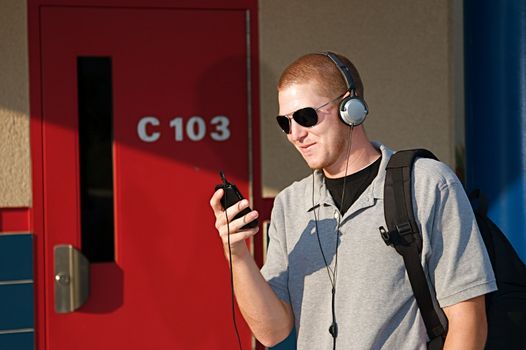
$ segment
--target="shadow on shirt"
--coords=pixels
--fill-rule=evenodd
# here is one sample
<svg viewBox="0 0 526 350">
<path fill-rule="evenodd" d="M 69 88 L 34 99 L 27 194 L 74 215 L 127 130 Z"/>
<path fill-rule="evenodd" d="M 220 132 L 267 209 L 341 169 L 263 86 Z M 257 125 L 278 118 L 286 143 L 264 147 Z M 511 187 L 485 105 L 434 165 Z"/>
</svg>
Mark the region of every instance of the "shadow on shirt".
<svg viewBox="0 0 526 350">
<path fill-rule="evenodd" d="M 287 247 L 294 245 L 288 254 L 288 270 L 269 280 L 271 286 L 275 281 L 279 284 L 288 276 L 288 289 L 295 319 L 298 320 L 301 318 L 301 308 L 305 292 L 305 281 L 307 277 L 323 269 L 323 276 L 318 277 L 319 281 L 326 284 L 326 288 L 313 290 L 307 290 L 308 293 L 316 296 L 326 292 L 329 296 L 332 288 L 331 279 L 334 279 L 334 270 L 337 247 L 340 243 L 340 237 L 337 233 L 337 219 L 325 219 L 317 221 L 311 219 L 301 234 L 297 242 L 287 236 Z M 276 350 L 289 350 L 296 349 L 295 340 L 297 330 L 293 330 L 290 336 L 282 342 L 271 349 Z M 331 307 L 330 302 L 326 307 L 329 313 Z"/>
</svg>

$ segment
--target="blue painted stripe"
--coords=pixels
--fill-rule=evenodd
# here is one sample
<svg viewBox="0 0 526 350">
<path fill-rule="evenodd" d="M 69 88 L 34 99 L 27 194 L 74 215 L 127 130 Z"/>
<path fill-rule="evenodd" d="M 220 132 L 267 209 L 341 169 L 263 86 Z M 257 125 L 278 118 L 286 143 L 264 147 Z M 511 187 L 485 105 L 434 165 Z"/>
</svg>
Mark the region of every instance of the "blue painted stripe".
<svg viewBox="0 0 526 350">
<path fill-rule="evenodd" d="M 526 262 L 526 63 L 526 2 L 521 0 L 493 1 L 487 0 L 464 0 L 466 130 L 467 190 L 478 188 L 488 196 L 490 204 L 488 214 L 509 239 L 521 257 Z"/>
<path fill-rule="evenodd" d="M 0 335 L 0 349 L 5 350 L 34 350 L 35 348 L 34 332 L 23 332 L 25 333 L 1 334 Z"/>
<path fill-rule="evenodd" d="M 33 280 L 33 236 L 30 234 L 0 234 L 0 281 L 25 280 Z"/>
</svg>

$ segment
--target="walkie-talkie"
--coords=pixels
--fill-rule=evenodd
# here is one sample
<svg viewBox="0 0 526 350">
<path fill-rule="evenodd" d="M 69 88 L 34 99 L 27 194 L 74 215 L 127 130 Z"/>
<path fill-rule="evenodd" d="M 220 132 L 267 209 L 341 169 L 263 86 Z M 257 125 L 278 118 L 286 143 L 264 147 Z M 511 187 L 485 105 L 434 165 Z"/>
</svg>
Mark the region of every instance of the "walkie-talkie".
<svg viewBox="0 0 526 350">
<path fill-rule="evenodd" d="M 245 198 L 243 196 L 235 185 L 227 181 L 222 170 L 219 173 L 223 183 L 215 186 L 215 190 L 222 189 L 224 190 L 224 194 L 220 201 L 223 209 L 226 209 Z M 235 216 L 234 220 L 243 216 L 247 214 L 253 210 L 249 206 Z M 258 223 L 258 220 L 256 219 L 243 226 L 242 229 L 257 227 Z"/>
</svg>

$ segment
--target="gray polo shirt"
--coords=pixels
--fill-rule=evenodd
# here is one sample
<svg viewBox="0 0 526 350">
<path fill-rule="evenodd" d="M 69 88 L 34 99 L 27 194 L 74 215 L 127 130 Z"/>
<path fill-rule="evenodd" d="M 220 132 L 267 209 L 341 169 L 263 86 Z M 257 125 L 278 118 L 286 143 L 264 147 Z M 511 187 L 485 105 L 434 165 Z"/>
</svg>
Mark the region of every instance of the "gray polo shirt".
<svg viewBox="0 0 526 350">
<path fill-rule="evenodd" d="M 383 153 L 379 173 L 372 183 L 341 218 L 339 213 L 325 185 L 321 171 L 289 186 L 276 197 L 271 219 L 270 238 L 266 262 L 262 269 L 263 274 L 278 297 L 291 305 L 294 312 L 298 349 L 332 349 L 332 337 L 327 330 L 332 323 L 331 304 L 331 284 L 316 235 L 315 212 L 317 216 L 317 229 L 325 257 L 333 271 L 337 260 L 336 277 L 336 319 L 339 329 L 337 349 L 426 349 L 427 334 L 411 289 L 402 258 L 393 248 L 385 245 L 379 233 L 379 226 L 386 227 L 383 210 L 383 190 L 386 164 L 392 153 L 384 145 L 374 144 Z M 418 159 L 415 164 L 413 178 L 414 207 L 423 238 L 422 263 L 430 285 L 441 308 L 496 290 L 495 278 L 469 202 L 461 184 L 453 172 L 443 163 L 428 159 Z M 335 256 L 337 240 L 339 245 L 336 260 Z M 340 219 L 339 238 L 337 232 Z"/>
</svg>

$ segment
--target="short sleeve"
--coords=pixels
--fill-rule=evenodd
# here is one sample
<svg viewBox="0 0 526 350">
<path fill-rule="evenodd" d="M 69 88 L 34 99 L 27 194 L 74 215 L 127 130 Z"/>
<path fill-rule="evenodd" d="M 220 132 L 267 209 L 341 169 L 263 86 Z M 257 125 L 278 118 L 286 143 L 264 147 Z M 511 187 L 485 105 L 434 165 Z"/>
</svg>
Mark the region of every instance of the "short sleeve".
<svg viewBox="0 0 526 350">
<path fill-rule="evenodd" d="M 435 204 L 434 215 L 430 237 L 431 249 L 428 260 L 428 270 L 430 278 L 435 287 L 437 299 L 441 307 L 449 306 L 493 291 L 497 289 L 494 274 L 469 201 L 463 188 L 458 181 L 448 182 L 436 190 L 439 199 Z"/>
</svg>

